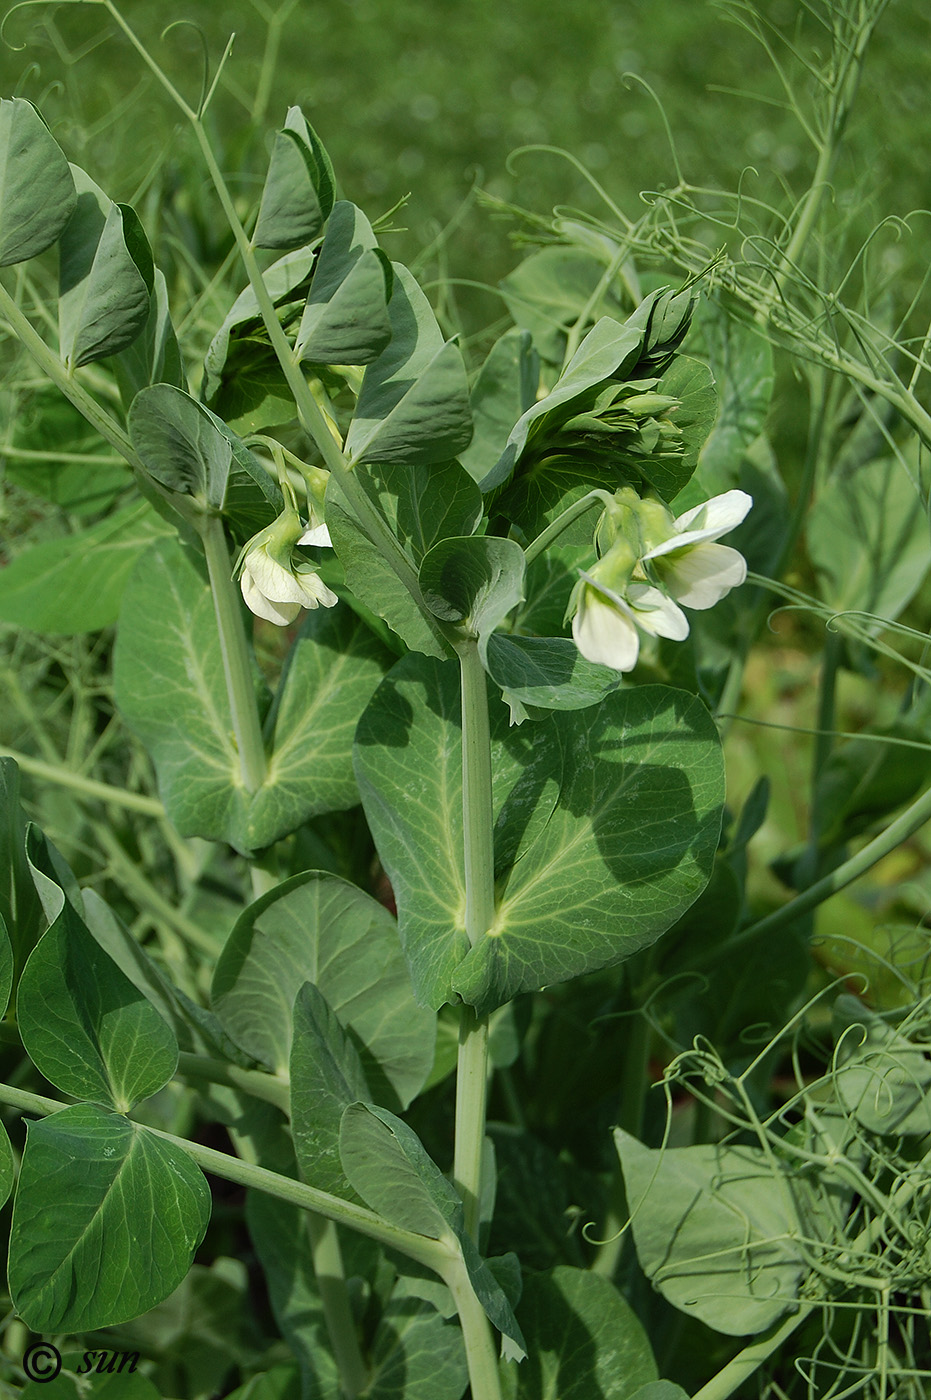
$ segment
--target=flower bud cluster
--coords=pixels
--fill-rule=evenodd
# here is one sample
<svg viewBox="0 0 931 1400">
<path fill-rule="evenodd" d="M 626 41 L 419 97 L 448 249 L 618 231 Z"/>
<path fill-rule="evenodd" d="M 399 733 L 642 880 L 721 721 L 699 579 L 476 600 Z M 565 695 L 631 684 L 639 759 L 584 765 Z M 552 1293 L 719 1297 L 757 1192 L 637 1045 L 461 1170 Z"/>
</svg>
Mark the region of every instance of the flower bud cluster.
<svg viewBox="0 0 931 1400">
<path fill-rule="evenodd" d="M 638 659 L 641 633 L 682 641 L 689 634 L 689 622 L 682 608 L 708 609 L 746 579 L 746 561 L 736 549 L 716 543 L 719 538 L 742 522 L 752 505 L 752 498 L 740 489 L 723 493 L 675 518 L 661 501 L 640 498 L 631 488 L 624 487 L 608 500 L 594 537 L 598 559 L 589 572 L 582 571 L 569 603 L 574 638 L 580 653 L 588 659 L 623 672 L 632 670 Z"/>
</svg>

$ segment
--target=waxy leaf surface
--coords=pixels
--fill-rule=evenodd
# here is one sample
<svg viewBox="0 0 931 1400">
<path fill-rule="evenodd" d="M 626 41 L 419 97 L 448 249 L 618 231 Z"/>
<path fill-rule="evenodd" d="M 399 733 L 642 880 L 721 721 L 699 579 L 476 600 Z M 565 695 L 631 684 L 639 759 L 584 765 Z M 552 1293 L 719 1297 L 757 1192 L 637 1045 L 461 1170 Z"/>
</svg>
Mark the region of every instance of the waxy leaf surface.
<svg viewBox="0 0 931 1400">
<path fill-rule="evenodd" d="M 294 248 L 308 242 L 320 232 L 333 206 L 334 198 L 334 177 L 329 158 L 318 137 L 306 121 L 299 107 L 294 106 L 288 109 L 284 127 L 276 135 L 253 238 L 256 247 L 277 249 Z"/>
<path fill-rule="evenodd" d="M 379 688 L 357 729 L 355 759 L 363 805 L 398 902 L 400 932 L 418 997 L 435 1008 L 458 995 L 481 1011 L 489 1011 L 520 993 L 620 962 L 659 937 L 697 897 L 709 879 L 723 811 L 723 763 L 715 725 L 702 703 L 683 692 L 653 685 L 610 694 L 595 710 L 556 713 L 546 724 L 508 733 L 504 708 L 492 701 L 495 781 L 497 913 L 493 928 L 471 948 L 466 934 L 462 839 L 461 738 L 457 667 L 411 656 L 396 665 Z"/>
<path fill-rule="evenodd" d="M 17 1001 L 17 1020 L 27 1053 L 46 1078 L 64 1092 L 127 1112 L 137 1101 L 156 1093 L 172 1077 L 178 1062 L 178 1047 L 173 1032 L 154 1007 L 100 947 L 70 903 L 63 899 L 60 911 L 31 954 L 20 980 Z"/>
<path fill-rule="evenodd" d="M 77 1104 L 29 1126 L 11 1225 L 9 1282 L 16 1309 L 33 1332 L 80 1333 L 132 1320 L 167 1297 L 183 1279 L 207 1227 L 211 1197 L 204 1177 L 184 1150 L 125 1118 L 89 1104 Z"/>
<path fill-rule="evenodd" d="M 0 99 L 0 267 L 24 261 L 42 252 L 56 241 L 69 221 L 77 199 L 74 180 L 65 156 L 35 108 L 22 98 Z"/>
<path fill-rule="evenodd" d="M 357 801 L 350 747 L 355 724 L 384 670 L 382 647 L 348 610 L 319 610 L 307 616 L 264 727 L 269 767 L 264 785 L 251 797 L 242 786 L 211 592 L 206 580 L 174 540 L 166 540 L 141 559 L 124 596 L 115 660 L 116 701 L 128 722 L 147 747 L 156 765 L 161 798 L 180 833 L 228 841 L 244 851 L 267 846 L 319 812 L 347 809 Z"/>
<path fill-rule="evenodd" d="M 271 1069 L 287 1072 L 291 1055 L 293 1006 L 304 983 L 312 982 L 353 1042 L 374 1095 L 405 1108 L 422 1086 L 434 1060 L 435 1018 L 414 1003 L 393 916 L 381 905 L 347 881 L 318 872 L 307 872 L 288 880 L 251 905 L 237 921 L 215 970 L 212 992 L 213 1006 L 232 1039 L 245 1051 Z"/>
</svg>

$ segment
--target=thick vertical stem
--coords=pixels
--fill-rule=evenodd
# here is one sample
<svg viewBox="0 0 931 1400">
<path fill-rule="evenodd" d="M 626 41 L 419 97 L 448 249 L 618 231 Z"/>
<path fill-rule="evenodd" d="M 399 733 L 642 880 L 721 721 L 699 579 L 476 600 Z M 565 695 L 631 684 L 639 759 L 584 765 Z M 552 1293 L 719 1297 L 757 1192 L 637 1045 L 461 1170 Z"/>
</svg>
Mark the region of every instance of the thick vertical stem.
<svg viewBox="0 0 931 1400">
<path fill-rule="evenodd" d="M 459 1316 L 466 1353 L 472 1400 L 501 1400 L 500 1374 L 492 1330 L 486 1314 L 473 1289 L 465 1269 L 461 1262 L 444 1272 L 443 1277 L 452 1295 Z"/>
<path fill-rule="evenodd" d="M 495 915 L 492 780 L 490 734 L 486 681 L 475 638 L 464 639 L 457 646 L 460 664 L 462 719 L 463 826 L 466 931 L 472 945 L 489 934 Z M 488 1029 L 487 1017 L 478 1017 L 470 1006 L 462 1006 L 460 1014 L 454 1161 L 453 1177 L 465 1206 L 466 1227 L 473 1238 L 477 1239 L 480 1217 L 482 1162 L 487 1097 Z"/>
<path fill-rule="evenodd" d="M 347 1400 L 355 1400 L 363 1391 L 368 1381 L 367 1367 L 362 1357 L 346 1285 L 341 1251 L 336 1224 L 312 1213 L 307 1216 L 315 1275 L 321 1298 L 328 1335 L 339 1372 L 341 1389 Z"/>
<path fill-rule="evenodd" d="M 225 677 L 240 768 L 242 784 L 248 793 L 253 793 L 262 785 L 266 772 L 266 760 L 257 706 L 248 646 L 238 593 L 231 577 L 231 564 L 221 519 L 214 516 L 206 519 L 200 527 L 217 622 Z"/>
</svg>

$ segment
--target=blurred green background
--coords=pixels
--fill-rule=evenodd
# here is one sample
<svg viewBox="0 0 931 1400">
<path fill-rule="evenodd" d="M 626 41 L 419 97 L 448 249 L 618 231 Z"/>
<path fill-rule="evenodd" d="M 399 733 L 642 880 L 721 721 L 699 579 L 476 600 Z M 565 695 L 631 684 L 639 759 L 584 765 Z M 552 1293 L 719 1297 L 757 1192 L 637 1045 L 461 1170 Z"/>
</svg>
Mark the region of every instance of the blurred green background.
<svg viewBox="0 0 931 1400">
<path fill-rule="evenodd" d="M 700 0 L 578 0 L 570 5 L 513 0 L 434 1 L 342 0 L 285 3 L 125 0 L 122 11 L 187 99 L 196 103 L 207 55 L 211 79 L 232 30 L 236 40 L 211 107 L 211 131 L 244 204 L 259 193 L 271 134 L 291 103 L 300 103 L 330 149 L 344 193 L 375 217 L 409 194 L 388 250 L 411 264 L 430 246 L 439 257 L 421 262 L 420 272 L 492 284 L 514 264 L 505 223 L 469 200 L 474 185 L 545 214 L 557 203 L 605 212 L 586 180 L 567 162 L 549 154 L 527 154 L 508 167 L 510 153 L 528 143 L 559 145 L 581 161 L 627 214 L 637 215 L 641 192 L 674 184 L 676 171 L 658 102 L 675 137 L 680 166 L 691 182 L 735 188 L 744 166 L 756 168 L 745 189 L 777 198 L 780 185 L 802 193 L 815 155 L 781 101 L 784 95 L 763 47 L 717 5 Z M 187 126 L 99 3 L 10 6 L 3 26 L 0 90 L 36 101 L 71 159 L 85 165 L 113 198 L 164 210 L 176 194 L 174 236 L 202 266 L 223 255 L 228 236 L 203 183 L 201 205 L 183 188 L 194 152 Z M 870 189 L 854 217 L 867 233 L 877 213 L 904 213 L 931 203 L 927 158 L 931 121 L 922 55 L 931 36 L 924 0 L 891 0 L 868 63 L 840 184 L 863 181 Z M 827 47 L 819 7 L 796 0 L 762 0 L 762 15 L 803 47 Z M 498 315 L 499 302 L 466 293 L 473 325 Z"/>
</svg>

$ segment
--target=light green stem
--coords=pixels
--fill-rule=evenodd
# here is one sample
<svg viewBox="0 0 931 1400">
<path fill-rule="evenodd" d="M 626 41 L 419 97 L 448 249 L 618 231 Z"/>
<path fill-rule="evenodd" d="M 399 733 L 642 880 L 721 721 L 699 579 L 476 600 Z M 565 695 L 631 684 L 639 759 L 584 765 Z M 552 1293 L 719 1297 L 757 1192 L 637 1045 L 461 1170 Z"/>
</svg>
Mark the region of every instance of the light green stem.
<svg viewBox="0 0 931 1400">
<path fill-rule="evenodd" d="M 442 1275 L 452 1295 L 461 1323 L 469 1373 L 471 1400 L 501 1400 L 501 1389 L 497 1355 L 490 1323 L 475 1293 L 461 1260 L 457 1261 Z"/>
<path fill-rule="evenodd" d="M 165 817 L 164 806 L 156 799 L 90 779 L 64 766 L 43 761 L 0 745 L 0 758 L 12 758 L 22 770 L 40 778 L 70 789 L 89 798 L 115 804 L 126 809 L 157 817 Z"/>
<path fill-rule="evenodd" d="M 445 1279 L 447 1271 L 460 1260 L 460 1254 L 443 1241 L 423 1236 L 394 1225 L 371 1211 L 295 1180 L 230 1155 L 146 1125 L 144 1130 L 182 1149 L 202 1169 L 235 1184 L 261 1191 L 298 1208 L 314 1212 L 329 1220 L 345 1225 L 389 1248 L 394 1249 L 424 1265 Z M 71 1105 L 0 1082 L 0 1102 L 26 1113 L 45 1116 L 62 1111 Z"/>
<path fill-rule="evenodd" d="M 225 678 L 239 760 L 242 785 L 250 795 L 262 786 L 266 772 L 266 759 L 259 719 L 248 645 L 238 593 L 231 577 L 231 564 L 222 522 L 218 516 L 209 516 L 202 520 L 200 527 L 217 622 Z"/>
<path fill-rule="evenodd" d="M 310 1213 L 307 1218 L 315 1274 L 323 1308 L 329 1338 L 339 1372 L 341 1388 L 346 1400 L 355 1400 L 364 1390 L 368 1381 L 368 1372 L 360 1350 L 358 1337 L 347 1290 L 343 1262 L 336 1224 Z"/>
<path fill-rule="evenodd" d="M 57 355 L 53 352 L 34 328 L 6 289 L 0 283 L 0 310 L 10 328 L 32 356 L 44 373 L 81 413 L 103 438 L 111 444 L 131 466 L 140 472 L 144 470 L 140 459 L 136 453 L 129 438 L 122 428 L 74 378 Z"/>
<path fill-rule="evenodd" d="M 495 916 L 492 771 L 487 685 L 476 637 L 467 637 L 457 643 L 460 666 L 462 731 L 463 847 L 465 891 L 465 928 L 472 946 L 490 935 Z M 480 1222 L 482 1170 L 488 1079 L 488 1016 L 477 1016 L 471 1007 L 462 1005 L 460 1013 L 453 1180 L 464 1202 L 466 1230 L 477 1241 Z"/>
<path fill-rule="evenodd" d="M 777 910 L 744 929 L 728 943 L 728 954 L 763 934 L 773 934 L 857 879 L 908 839 L 931 818 L 931 788 L 929 788 L 880 834 L 853 856 Z"/>
<path fill-rule="evenodd" d="M 592 492 L 570 506 L 555 519 L 525 550 L 525 559 L 528 566 L 558 538 L 561 533 L 579 518 L 596 506 L 604 509 L 604 493 Z"/>
<path fill-rule="evenodd" d="M 235 1065 L 211 1059 L 203 1055 L 181 1051 L 176 1076 L 186 1080 L 203 1081 L 229 1086 L 256 1098 L 272 1104 L 288 1115 L 290 1108 L 290 1088 L 288 1082 L 276 1075 L 256 1070 L 245 1069 Z"/>
</svg>

